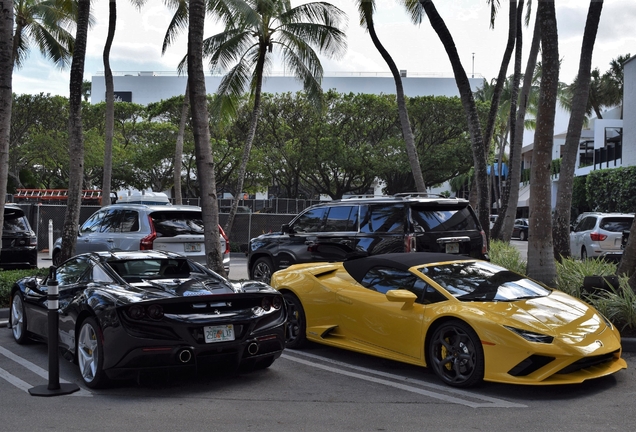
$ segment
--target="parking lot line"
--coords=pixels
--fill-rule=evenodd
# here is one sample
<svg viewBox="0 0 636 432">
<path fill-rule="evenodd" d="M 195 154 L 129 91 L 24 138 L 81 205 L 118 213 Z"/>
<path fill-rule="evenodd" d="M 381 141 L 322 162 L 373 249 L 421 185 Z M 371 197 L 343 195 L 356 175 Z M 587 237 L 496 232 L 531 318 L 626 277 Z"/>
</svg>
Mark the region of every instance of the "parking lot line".
<svg viewBox="0 0 636 432">
<path fill-rule="evenodd" d="M 45 379 L 48 379 L 48 371 L 27 360 L 0 346 L 0 354 L 1 354 L 19 364 L 39 376 Z M 23 390 L 25 390 L 22 385 L 26 385 L 26 391 L 34 386 L 27 383 L 4 370 L 0 369 L 0 376 L 10 383 Z M 70 394 L 73 396 L 92 397 L 93 396 L 91 392 L 80 387 L 80 391 Z M 67 380 L 60 379 L 60 383 L 70 383 Z"/>
<path fill-rule="evenodd" d="M 294 353 L 318 361 L 332 364 L 338 368 L 290 356 L 287 351 L 282 358 L 313 367 L 348 376 L 396 388 L 452 403 L 468 406 L 474 408 L 527 408 L 527 405 L 519 404 L 500 399 L 490 397 L 467 391 L 446 386 L 438 385 L 419 380 L 349 364 L 309 353 L 294 351 Z M 347 371 L 340 368 L 345 368 L 358 371 L 365 374 Z M 371 374 L 376 375 L 384 378 L 376 378 L 368 375 Z"/>
</svg>

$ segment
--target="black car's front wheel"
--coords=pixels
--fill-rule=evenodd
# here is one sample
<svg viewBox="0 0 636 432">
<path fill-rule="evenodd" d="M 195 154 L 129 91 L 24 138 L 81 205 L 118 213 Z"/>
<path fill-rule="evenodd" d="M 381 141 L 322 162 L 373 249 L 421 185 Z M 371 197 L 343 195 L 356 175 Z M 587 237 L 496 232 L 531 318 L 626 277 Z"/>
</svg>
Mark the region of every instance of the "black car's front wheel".
<svg viewBox="0 0 636 432">
<path fill-rule="evenodd" d="M 267 257 L 261 257 L 256 260 L 252 269 L 251 279 L 264 282 L 268 284 L 271 282 L 271 277 L 273 273 L 273 265 L 271 259 Z"/>
<path fill-rule="evenodd" d="M 53 252 L 52 261 L 53 265 L 57 267 L 58 266 L 61 264 L 61 252 L 60 250 L 56 250 Z"/>
<path fill-rule="evenodd" d="M 27 317 L 26 315 L 24 301 L 22 293 L 16 292 L 13 297 L 11 304 L 10 321 L 13 337 L 18 344 L 23 344 L 28 341 L 27 334 Z"/>
<path fill-rule="evenodd" d="M 306 325 L 305 314 L 301 303 L 297 296 L 289 292 L 284 294 L 284 298 L 287 306 L 288 313 L 288 317 L 286 329 L 286 347 L 293 349 L 301 348 L 306 343 Z"/>
<path fill-rule="evenodd" d="M 457 387 L 468 387 L 476 384 L 483 379 L 484 371 L 484 356 L 480 340 L 472 328 L 462 321 L 456 320 L 444 323 L 436 329 L 429 343 L 429 353 L 428 359 L 433 370 L 444 383 Z"/>
<path fill-rule="evenodd" d="M 108 379 L 103 370 L 103 360 L 104 356 L 102 340 L 99 336 L 99 327 L 93 317 L 86 319 L 81 325 L 77 342 L 77 358 L 82 378 L 85 384 L 91 388 L 99 388 L 107 385 Z"/>
</svg>

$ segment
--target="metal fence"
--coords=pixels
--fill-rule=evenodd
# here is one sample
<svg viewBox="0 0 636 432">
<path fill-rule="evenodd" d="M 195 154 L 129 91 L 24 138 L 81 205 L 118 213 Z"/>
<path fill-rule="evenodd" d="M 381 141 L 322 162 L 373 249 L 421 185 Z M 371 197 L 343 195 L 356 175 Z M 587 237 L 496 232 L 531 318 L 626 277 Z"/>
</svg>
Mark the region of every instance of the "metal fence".
<svg viewBox="0 0 636 432">
<path fill-rule="evenodd" d="M 263 202 L 274 204 L 273 208 L 291 211 L 280 213 L 237 213 L 233 225 L 231 232 L 227 233 L 233 250 L 239 250 L 244 251 L 248 242 L 252 238 L 264 233 L 279 231 L 282 224 L 288 223 L 296 214 L 317 201 L 301 200 L 246 200 L 248 205 Z M 32 228 L 36 233 L 38 240 L 38 249 L 41 251 L 49 248 L 49 221 L 51 221 L 53 229 L 53 241 L 61 236 L 67 206 L 61 204 L 17 203 L 25 212 Z M 83 224 L 100 206 L 82 205 L 80 209 L 80 218 L 79 223 Z M 229 215 L 225 213 L 219 213 L 220 226 L 224 226 Z M 183 204 L 197 205 L 194 201 Z M 221 200 L 228 201 L 231 206 L 231 200 Z"/>
</svg>

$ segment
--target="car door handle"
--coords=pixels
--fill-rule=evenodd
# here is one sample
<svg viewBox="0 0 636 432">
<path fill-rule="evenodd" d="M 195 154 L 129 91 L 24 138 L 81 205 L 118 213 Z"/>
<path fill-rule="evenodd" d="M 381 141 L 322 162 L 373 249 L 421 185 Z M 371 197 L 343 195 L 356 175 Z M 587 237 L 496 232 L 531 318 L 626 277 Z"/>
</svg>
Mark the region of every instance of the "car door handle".
<svg viewBox="0 0 636 432">
<path fill-rule="evenodd" d="M 106 239 L 106 241 L 110 243 L 114 242 L 114 239 L 110 238 Z"/>
<path fill-rule="evenodd" d="M 350 299 L 346 297 L 341 295 L 337 295 L 338 300 L 344 303 L 349 304 L 353 304 L 353 301 Z"/>
</svg>

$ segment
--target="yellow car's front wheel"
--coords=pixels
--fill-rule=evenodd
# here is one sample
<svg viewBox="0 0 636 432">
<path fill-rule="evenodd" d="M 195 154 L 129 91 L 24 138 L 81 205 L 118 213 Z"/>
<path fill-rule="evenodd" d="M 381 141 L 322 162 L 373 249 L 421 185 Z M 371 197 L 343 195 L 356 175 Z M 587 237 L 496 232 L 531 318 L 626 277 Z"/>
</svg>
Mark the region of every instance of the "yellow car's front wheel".
<svg viewBox="0 0 636 432">
<path fill-rule="evenodd" d="M 457 320 L 453 320 L 444 323 L 435 330 L 428 346 L 429 362 L 433 370 L 440 379 L 451 386 L 460 387 L 468 387 L 482 381 L 484 373 L 484 356 L 480 341 L 473 329 L 464 322 Z"/>
</svg>

